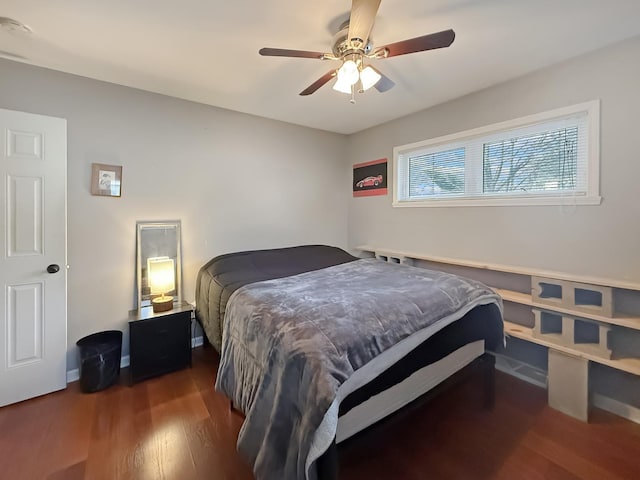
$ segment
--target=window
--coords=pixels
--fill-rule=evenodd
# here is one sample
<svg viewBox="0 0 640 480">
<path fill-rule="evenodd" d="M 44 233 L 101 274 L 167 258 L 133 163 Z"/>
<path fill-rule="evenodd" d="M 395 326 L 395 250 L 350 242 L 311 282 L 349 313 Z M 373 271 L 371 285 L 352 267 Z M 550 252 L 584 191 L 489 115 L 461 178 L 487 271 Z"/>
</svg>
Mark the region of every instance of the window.
<svg viewBox="0 0 640 480">
<path fill-rule="evenodd" d="M 394 206 L 544 205 L 585 204 L 599 204 L 599 103 L 595 101 L 455 134 L 394 148 Z"/>
</svg>

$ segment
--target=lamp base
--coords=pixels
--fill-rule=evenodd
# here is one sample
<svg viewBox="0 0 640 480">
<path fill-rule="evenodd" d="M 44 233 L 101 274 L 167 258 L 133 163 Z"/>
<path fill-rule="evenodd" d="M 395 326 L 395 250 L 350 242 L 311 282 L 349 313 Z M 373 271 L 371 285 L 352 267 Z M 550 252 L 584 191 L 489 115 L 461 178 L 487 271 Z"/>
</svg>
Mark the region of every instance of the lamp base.
<svg viewBox="0 0 640 480">
<path fill-rule="evenodd" d="M 153 312 L 156 313 L 168 311 L 173 308 L 173 297 L 169 296 L 161 296 L 153 299 L 152 302 Z"/>
</svg>

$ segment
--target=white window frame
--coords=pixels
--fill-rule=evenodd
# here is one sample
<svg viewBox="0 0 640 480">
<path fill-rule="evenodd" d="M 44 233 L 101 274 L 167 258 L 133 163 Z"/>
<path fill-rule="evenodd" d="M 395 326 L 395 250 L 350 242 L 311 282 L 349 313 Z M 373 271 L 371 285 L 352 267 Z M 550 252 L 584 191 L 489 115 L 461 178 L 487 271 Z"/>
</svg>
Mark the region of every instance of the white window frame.
<svg viewBox="0 0 640 480">
<path fill-rule="evenodd" d="M 438 207 L 461 206 L 508 206 L 531 205 L 597 205 L 601 203 L 599 179 L 600 159 L 599 133 L 600 125 L 600 100 L 587 102 L 461 132 L 401 146 L 393 147 L 393 207 Z M 483 142 L 492 142 L 510 130 L 528 127 L 535 129 L 537 124 L 547 122 L 585 113 L 587 134 L 586 177 L 582 185 L 586 192 L 572 192 L 562 193 L 554 192 L 550 194 L 536 193 L 530 195 L 502 193 L 504 194 L 480 195 L 469 191 L 468 179 L 466 180 L 465 195 L 458 197 L 444 197 L 415 200 L 399 199 L 399 193 L 406 190 L 407 178 L 399 178 L 399 163 L 409 155 L 438 148 L 443 150 L 455 148 L 476 137 L 483 137 Z"/>
</svg>

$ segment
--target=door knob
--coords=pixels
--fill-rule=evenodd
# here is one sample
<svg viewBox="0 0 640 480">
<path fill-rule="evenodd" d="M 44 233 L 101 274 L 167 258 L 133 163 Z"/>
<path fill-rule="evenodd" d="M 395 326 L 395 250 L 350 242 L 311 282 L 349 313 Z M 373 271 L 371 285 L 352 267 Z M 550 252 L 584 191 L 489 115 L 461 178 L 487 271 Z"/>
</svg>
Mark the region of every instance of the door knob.
<svg viewBox="0 0 640 480">
<path fill-rule="evenodd" d="M 57 273 L 60 269 L 59 265 L 56 264 L 52 264 L 47 267 L 47 272 L 51 274 Z"/>
</svg>

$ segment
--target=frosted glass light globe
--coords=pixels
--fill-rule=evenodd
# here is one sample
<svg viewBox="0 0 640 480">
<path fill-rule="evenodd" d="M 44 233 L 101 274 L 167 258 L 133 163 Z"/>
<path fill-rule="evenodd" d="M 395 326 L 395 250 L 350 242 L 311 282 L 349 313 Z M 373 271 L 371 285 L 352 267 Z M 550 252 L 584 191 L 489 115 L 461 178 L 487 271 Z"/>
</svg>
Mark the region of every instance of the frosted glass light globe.
<svg viewBox="0 0 640 480">
<path fill-rule="evenodd" d="M 348 83 L 349 85 L 353 85 L 358 81 L 359 77 L 359 73 L 358 68 L 356 64 L 353 60 L 348 60 L 343 63 L 342 67 L 338 71 L 338 79 L 342 82 Z"/>
</svg>

